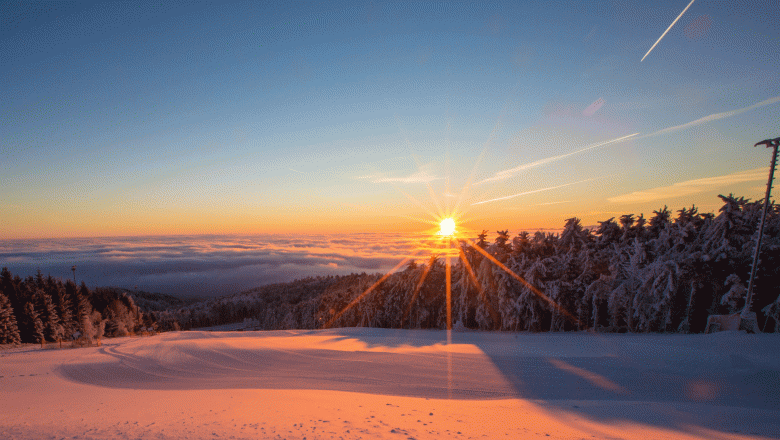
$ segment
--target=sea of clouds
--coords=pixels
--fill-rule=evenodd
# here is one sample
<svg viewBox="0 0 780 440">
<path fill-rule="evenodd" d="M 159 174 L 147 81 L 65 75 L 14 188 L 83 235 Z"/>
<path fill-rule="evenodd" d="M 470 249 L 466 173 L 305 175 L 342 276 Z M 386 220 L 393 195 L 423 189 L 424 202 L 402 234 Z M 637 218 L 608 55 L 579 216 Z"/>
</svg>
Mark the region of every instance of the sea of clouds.
<svg viewBox="0 0 780 440">
<path fill-rule="evenodd" d="M 72 278 L 71 266 L 75 265 L 77 283 L 85 281 L 90 288 L 97 286 L 112 286 L 184 296 L 221 296 L 272 283 L 289 281 L 308 276 L 387 272 L 409 255 L 415 255 L 422 262 L 444 244 L 434 238 L 407 234 L 381 234 L 361 233 L 328 235 L 180 236 L 164 236 L 11 240 L 0 242 L 0 267 L 8 267 L 10 271 L 23 277 L 35 274 L 37 270 L 63 279 Z"/>
</svg>

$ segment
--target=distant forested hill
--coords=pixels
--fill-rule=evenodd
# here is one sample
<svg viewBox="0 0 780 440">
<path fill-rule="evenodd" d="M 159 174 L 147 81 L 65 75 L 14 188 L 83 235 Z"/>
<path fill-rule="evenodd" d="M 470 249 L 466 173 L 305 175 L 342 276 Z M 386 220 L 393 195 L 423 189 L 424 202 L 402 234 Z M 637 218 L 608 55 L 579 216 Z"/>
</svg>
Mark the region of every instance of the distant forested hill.
<svg viewBox="0 0 780 440">
<path fill-rule="evenodd" d="M 720 196 L 724 204 L 717 215 L 699 212 L 695 207 L 680 209 L 675 217 L 665 206 L 648 219 L 628 214 L 603 221 L 596 227 L 583 229 L 578 218 L 567 219 L 561 234 L 522 232 L 512 238 L 507 231 L 498 231 L 494 243 L 486 242 L 487 230 L 479 238 L 475 247 L 459 240 L 460 257 L 452 260 L 452 317 L 457 326 L 476 329 L 560 331 L 590 328 L 602 331 L 625 332 L 703 332 L 708 315 L 731 313 L 743 309 L 758 224 L 762 208 L 761 203 L 731 196 Z M 361 326 L 407 328 L 445 328 L 446 320 L 445 259 L 434 256 L 424 264 L 413 263 L 376 284 L 382 274 L 355 274 L 347 276 L 311 278 L 270 286 L 152 314 L 162 325 L 189 328 L 240 322 L 245 319 L 257 320 L 262 329 L 319 328 L 323 326 Z M 766 219 L 765 235 L 752 309 L 758 313 L 759 327 L 769 331 L 780 331 L 780 282 L 780 210 L 774 202 Z M 523 282 L 507 273 L 496 262 L 513 271 Z"/>
<path fill-rule="evenodd" d="M 145 312 L 160 311 L 184 307 L 191 304 L 205 301 L 205 298 L 199 297 L 181 297 L 160 293 L 153 293 L 142 291 L 133 290 L 117 287 L 108 287 L 104 289 L 114 291 L 119 296 L 126 295 L 132 297 L 136 305 L 141 311 Z"/>
</svg>

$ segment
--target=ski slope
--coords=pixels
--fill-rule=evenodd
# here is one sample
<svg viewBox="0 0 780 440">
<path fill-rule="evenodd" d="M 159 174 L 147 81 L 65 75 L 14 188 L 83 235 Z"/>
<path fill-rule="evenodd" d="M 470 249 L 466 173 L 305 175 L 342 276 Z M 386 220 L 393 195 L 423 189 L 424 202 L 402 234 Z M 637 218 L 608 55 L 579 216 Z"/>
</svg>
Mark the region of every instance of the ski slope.
<svg viewBox="0 0 780 440">
<path fill-rule="evenodd" d="M 177 332 L 148 337 L 106 339 L 101 347 L 59 350 L 30 346 L 0 349 L 0 439 L 120 438 L 133 439 L 216 438 L 350 439 L 499 438 L 727 439 L 780 438 L 780 334 L 749 335 L 737 332 L 697 335 L 557 333 L 543 334 L 478 332 L 452 332 L 436 331 L 351 328 L 326 330 L 236 332 Z"/>
</svg>

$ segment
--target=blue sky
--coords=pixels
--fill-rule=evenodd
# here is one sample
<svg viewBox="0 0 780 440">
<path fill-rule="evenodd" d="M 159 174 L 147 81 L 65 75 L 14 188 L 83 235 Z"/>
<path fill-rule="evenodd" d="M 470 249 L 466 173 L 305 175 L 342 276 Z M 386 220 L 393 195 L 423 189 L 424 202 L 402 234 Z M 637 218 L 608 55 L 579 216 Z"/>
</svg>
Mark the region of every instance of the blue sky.
<svg viewBox="0 0 780 440">
<path fill-rule="evenodd" d="M 778 10 L 772 2 L 722 2 L 695 0 L 648 56 L 640 61 L 689 1 L 431 3 L 357 2 L 290 3 L 286 2 L 8 2 L 0 6 L 0 180 L 4 189 L 0 202 L 1 238 L 172 234 L 418 231 L 432 226 L 403 219 L 452 210 L 456 203 L 473 229 L 560 227 L 566 217 L 579 216 L 588 225 L 621 213 L 649 214 L 664 204 L 676 209 L 695 203 L 705 211 L 719 208 L 719 192 L 761 199 L 770 152 L 751 147 L 758 140 L 777 136 L 780 42 L 773 26 Z"/>
</svg>

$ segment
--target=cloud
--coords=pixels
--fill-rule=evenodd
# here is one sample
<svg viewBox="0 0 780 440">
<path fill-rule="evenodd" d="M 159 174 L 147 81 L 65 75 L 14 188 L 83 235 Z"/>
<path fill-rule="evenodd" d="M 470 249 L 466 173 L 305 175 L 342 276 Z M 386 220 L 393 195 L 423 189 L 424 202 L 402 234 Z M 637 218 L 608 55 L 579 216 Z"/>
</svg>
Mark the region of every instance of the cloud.
<svg viewBox="0 0 780 440">
<path fill-rule="evenodd" d="M 367 179 L 374 183 L 424 183 L 436 180 L 442 180 L 429 171 L 433 164 L 424 165 L 418 166 L 418 171 L 407 176 L 402 176 L 392 177 L 382 173 L 378 173 L 370 175 L 360 176 L 356 179 Z"/>
<path fill-rule="evenodd" d="M 475 183 L 478 184 L 487 183 L 487 182 L 507 179 L 512 177 L 516 173 L 561 160 L 567 157 L 590 150 L 626 140 L 639 134 L 638 132 L 633 134 L 629 135 L 603 142 L 590 145 L 579 150 L 561 155 L 556 156 L 543 159 L 533 162 L 520 165 L 510 169 L 497 172 L 494 176 Z"/>
<path fill-rule="evenodd" d="M 416 249 L 425 255 L 434 245 L 413 234 L 357 234 L 303 235 L 297 234 L 293 236 L 269 235 L 243 236 L 186 236 L 11 240 L 0 242 L 0 267 L 8 267 L 12 273 L 24 276 L 33 275 L 39 268 L 44 274 L 67 279 L 73 278 L 69 267 L 75 264 L 78 283 L 84 281 L 90 286 L 115 286 L 182 295 L 215 296 L 233 293 L 271 283 L 288 281 L 308 276 L 385 272 Z"/>
<path fill-rule="evenodd" d="M 675 183 L 671 186 L 659 187 L 643 191 L 638 191 L 618 196 L 607 198 L 610 203 L 638 203 L 659 200 L 669 199 L 699 193 L 712 189 L 724 187 L 738 183 L 762 180 L 766 180 L 768 173 L 768 167 L 743 171 L 726 175 L 706 178 L 696 179 Z"/>
<path fill-rule="evenodd" d="M 552 202 L 548 202 L 536 204 L 536 206 L 541 206 L 558 204 L 565 203 L 570 203 L 570 201 L 554 201 Z"/>
<path fill-rule="evenodd" d="M 605 102 L 603 98 L 599 98 L 582 111 L 583 116 L 591 116 L 597 112 L 604 104 Z"/>
<path fill-rule="evenodd" d="M 568 186 L 589 181 L 594 179 L 588 179 L 580 181 L 568 183 L 556 186 L 538 189 L 512 195 L 491 199 L 474 203 L 471 205 L 477 205 L 497 201 L 505 200 L 525 195 L 551 190 Z"/>
<path fill-rule="evenodd" d="M 642 137 L 648 137 L 665 134 L 690 128 L 695 126 L 741 114 L 758 108 L 774 104 L 780 101 L 780 96 L 776 96 L 765 100 L 747 107 L 730 111 L 712 114 L 708 116 L 683 124 L 667 128 L 654 132 Z"/>
<path fill-rule="evenodd" d="M 374 183 L 396 182 L 401 183 L 423 183 L 441 179 L 441 178 L 431 175 L 423 171 L 419 171 L 417 172 L 405 177 L 375 177 L 370 180 Z"/>
</svg>

